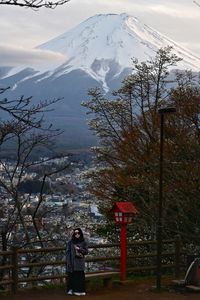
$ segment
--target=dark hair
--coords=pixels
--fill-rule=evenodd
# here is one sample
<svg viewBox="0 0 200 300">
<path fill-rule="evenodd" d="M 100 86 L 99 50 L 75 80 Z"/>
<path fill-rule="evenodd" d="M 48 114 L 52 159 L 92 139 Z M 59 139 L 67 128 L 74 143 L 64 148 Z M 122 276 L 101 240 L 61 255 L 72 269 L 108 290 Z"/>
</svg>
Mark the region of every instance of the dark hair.
<svg viewBox="0 0 200 300">
<path fill-rule="evenodd" d="M 75 228 L 73 231 L 72 237 L 72 241 L 75 242 L 80 242 L 84 240 L 84 236 L 82 231 L 81 228 Z M 79 231 L 80 235 L 79 238 L 76 238 L 75 233 L 75 231 Z"/>
</svg>

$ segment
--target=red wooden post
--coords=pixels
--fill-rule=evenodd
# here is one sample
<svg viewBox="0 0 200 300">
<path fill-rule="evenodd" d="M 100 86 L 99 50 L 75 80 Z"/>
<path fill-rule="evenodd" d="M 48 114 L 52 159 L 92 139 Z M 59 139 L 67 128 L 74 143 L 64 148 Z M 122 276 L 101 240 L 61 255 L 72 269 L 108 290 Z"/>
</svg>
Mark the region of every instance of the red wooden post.
<svg viewBox="0 0 200 300">
<path fill-rule="evenodd" d="M 120 279 L 121 281 L 125 281 L 126 279 L 126 269 L 127 251 L 127 224 L 121 224 L 120 241 Z"/>
<path fill-rule="evenodd" d="M 122 281 L 126 280 L 126 270 L 127 250 L 127 224 L 131 224 L 133 221 L 133 216 L 138 212 L 133 203 L 129 202 L 115 202 L 111 210 L 114 215 L 114 219 L 116 223 L 121 225 L 120 238 L 120 280 Z"/>
</svg>

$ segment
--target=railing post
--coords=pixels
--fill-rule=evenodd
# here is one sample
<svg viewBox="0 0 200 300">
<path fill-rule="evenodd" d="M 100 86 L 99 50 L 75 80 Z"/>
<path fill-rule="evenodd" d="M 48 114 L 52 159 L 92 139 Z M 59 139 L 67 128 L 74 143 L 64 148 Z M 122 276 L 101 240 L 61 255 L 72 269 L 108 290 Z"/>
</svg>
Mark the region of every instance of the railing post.
<svg viewBox="0 0 200 300">
<path fill-rule="evenodd" d="M 13 264 L 12 271 L 12 281 L 13 279 L 12 286 L 12 293 L 15 294 L 17 293 L 18 285 L 18 249 L 15 245 L 12 249 L 13 252 L 12 257 L 12 266 Z"/>
<path fill-rule="evenodd" d="M 178 278 L 179 278 L 180 274 L 180 239 L 176 239 L 175 242 L 175 277 Z"/>
</svg>

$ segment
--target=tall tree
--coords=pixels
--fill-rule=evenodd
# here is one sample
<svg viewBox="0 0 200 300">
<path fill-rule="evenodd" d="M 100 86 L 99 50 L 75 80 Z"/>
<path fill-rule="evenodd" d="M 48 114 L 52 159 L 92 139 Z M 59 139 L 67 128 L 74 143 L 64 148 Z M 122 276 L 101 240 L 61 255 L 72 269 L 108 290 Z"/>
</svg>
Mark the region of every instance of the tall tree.
<svg viewBox="0 0 200 300">
<path fill-rule="evenodd" d="M 92 178 L 90 189 L 100 201 L 100 210 L 107 214 L 113 202 L 118 201 L 133 201 L 140 211 L 136 222 L 132 227 L 135 237 L 152 238 L 155 234 L 158 206 L 159 158 L 159 142 L 160 126 L 158 109 L 166 105 L 174 105 L 177 109 L 177 114 L 166 118 L 165 129 L 164 170 L 164 230 L 166 238 L 176 235 L 180 235 L 184 241 L 192 238 L 191 231 L 198 228 L 197 225 L 200 221 L 199 214 L 198 188 L 199 180 L 199 115 L 200 111 L 199 102 L 200 92 L 197 80 L 193 78 L 191 72 L 169 73 L 170 68 L 176 64 L 180 59 L 172 53 L 172 49 L 168 47 L 159 50 L 155 58 L 149 61 L 140 63 L 134 60 L 134 72 L 124 80 L 121 88 L 113 94 L 112 99 L 106 99 L 98 89 L 91 90 L 89 94 L 91 98 L 84 105 L 92 115 L 90 126 L 99 138 L 100 147 L 94 148 L 101 167 L 88 175 Z M 190 212 L 196 211 L 193 221 Z M 194 234 L 193 240 L 197 239 Z"/>
</svg>

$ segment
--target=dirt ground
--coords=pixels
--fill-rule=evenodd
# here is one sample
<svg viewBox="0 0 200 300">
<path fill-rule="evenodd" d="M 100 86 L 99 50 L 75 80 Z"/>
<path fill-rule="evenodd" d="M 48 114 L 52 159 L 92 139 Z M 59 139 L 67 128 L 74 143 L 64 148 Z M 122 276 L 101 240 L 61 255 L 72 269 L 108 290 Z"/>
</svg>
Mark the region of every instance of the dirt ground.
<svg viewBox="0 0 200 300">
<path fill-rule="evenodd" d="M 87 300 L 148 300 L 177 300 L 181 299 L 188 300 L 200 300 L 200 293 L 195 293 L 187 292 L 183 290 L 175 291 L 168 287 L 166 290 L 160 293 L 153 291 L 152 287 L 155 282 L 149 281 L 136 282 L 132 281 L 124 284 L 116 284 L 110 289 L 106 289 L 104 288 L 88 292 L 86 296 L 80 298 Z M 57 300 L 76 299 L 78 296 L 70 296 L 66 295 L 64 289 L 58 288 L 60 289 L 51 289 L 35 290 L 20 292 L 16 295 L 9 295 L 0 297 L 0 299 L 7 300 Z"/>
</svg>

